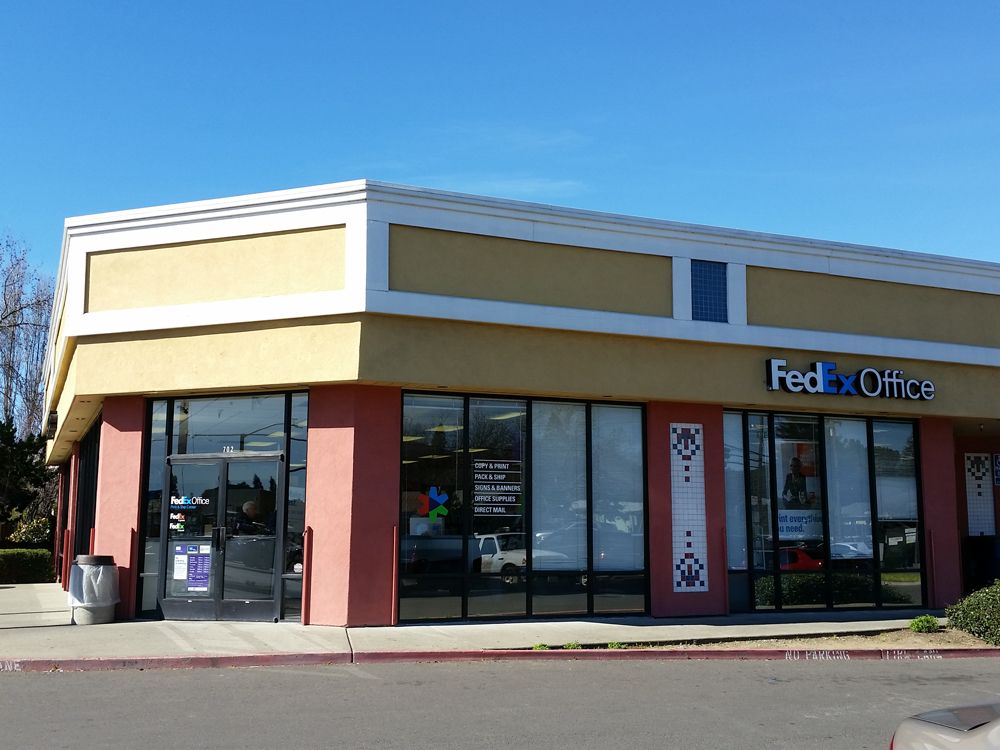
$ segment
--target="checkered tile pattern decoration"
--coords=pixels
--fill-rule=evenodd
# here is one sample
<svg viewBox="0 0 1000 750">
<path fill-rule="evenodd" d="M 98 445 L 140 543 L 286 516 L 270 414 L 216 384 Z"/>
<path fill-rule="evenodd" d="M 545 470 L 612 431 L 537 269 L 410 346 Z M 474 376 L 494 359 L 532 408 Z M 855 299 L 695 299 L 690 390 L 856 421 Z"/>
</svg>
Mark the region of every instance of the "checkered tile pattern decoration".
<svg viewBox="0 0 1000 750">
<path fill-rule="evenodd" d="M 702 424 L 671 423 L 670 450 L 673 561 L 673 583 L 675 592 L 704 592 L 708 590 L 707 551 L 704 463 L 704 429 Z"/>
<path fill-rule="evenodd" d="M 995 521 L 992 479 L 992 458 L 990 454 L 966 453 L 965 461 L 966 496 L 969 532 L 969 536 L 995 535 Z"/>
</svg>

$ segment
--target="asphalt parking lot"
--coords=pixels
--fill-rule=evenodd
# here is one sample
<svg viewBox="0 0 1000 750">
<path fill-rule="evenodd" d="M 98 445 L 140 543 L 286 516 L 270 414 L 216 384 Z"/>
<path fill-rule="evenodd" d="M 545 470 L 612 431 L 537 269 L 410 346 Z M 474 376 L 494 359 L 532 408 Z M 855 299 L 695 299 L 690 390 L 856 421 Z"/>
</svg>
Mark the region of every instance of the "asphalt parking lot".
<svg viewBox="0 0 1000 750">
<path fill-rule="evenodd" d="M 485 662 L 65 673 L 0 673 L 0 733 L 5 747 L 34 748 L 405 748 L 680 748 L 687 750 L 766 748 L 887 748 L 893 729 L 903 717 L 936 707 L 1000 700 L 1000 659 L 972 658 L 934 661 L 800 662 L 685 661 L 681 662 Z"/>
</svg>

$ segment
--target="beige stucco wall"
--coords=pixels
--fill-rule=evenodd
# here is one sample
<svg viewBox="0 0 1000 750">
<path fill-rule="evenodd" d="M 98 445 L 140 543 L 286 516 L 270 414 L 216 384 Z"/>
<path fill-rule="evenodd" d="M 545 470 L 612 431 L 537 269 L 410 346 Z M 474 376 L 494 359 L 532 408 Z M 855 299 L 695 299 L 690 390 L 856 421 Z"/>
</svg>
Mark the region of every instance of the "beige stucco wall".
<svg viewBox="0 0 1000 750">
<path fill-rule="evenodd" d="M 60 424 L 56 440 L 49 443 L 49 462 L 58 464 L 71 443 L 82 435 L 70 433 L 76 417 L 85 413 L 80 404 L 111 395 L 240 391 L 288 388 L 314 384 L 357 380 L 361 323 L 356 315 L 301 321 L 283 325 L 277 323 L 163 331 L 152 333 L 79 338 L 59 399 Z"/>
<path fill-rule="evenodd" d="M 876 414 L 968 416 L 1000 418 L 1000 401 L 983 397 L 993 392 L 1000 381 L 1000 370 L 976 366 L 835 355 L 642 338 L 372 315 L 362 323 L 360 377 L 364 381 L 483 392 L 645 400 L 673 400 L 723 404 L 731 407 Z M 919 401 L 766 391 L 765 362 L 770 356 L 788 359 L 788 369 L 806 370 L 816 360 L 836 362 L 839 373 L 852 374 L 866 366 L 903 369 L 907 378 L 932 379 L 938 391 L 933 401 Z"/>
<path fill-rule="evenodd" d="M 228 389 L 253 389 L 356 379 L 360 322 L 354 317 L 298 321 L 291 324 L 252 324 L 138 334 L 100 336 L 79 339 L 75 355 L 77 367 L 76 389 L 78 393 L 110 395 Z"/>
<path fill-rule="evenodd" d="M 91 312 L 262 297 L 343 289 L 345 270 L 345 229 L 341 226 L 292 232 L 225 239 L 203 242 L 102 252 L 88 255 L 85 308 Z"/>
<path fill-rule="evenodd" d="M 249 325 L 79 338 L 59 401 L 61 423 L 58 440 L 50 445 L 50 461 L 65 453 L 74 436 L 67 432 L 73 416 L 87 417 L 93 409 L 81 400 L 128 394 L 152 395 L 296 388 L 315 384 L 352 381 L 426 389 L 519 395 L 701 402 L 744 408 L 909 416 L 931 415 L 1000 420 L 1000 401 L 988 397 L 1000 381 L 999 368 L 725 345 L 367 314 L 273 324 Z M 788 359 L 788 369 L 806 370 L 816 360 L 836 362 L 838 372 L 848 374 L 869 366 L 904 370 L 905 377 L 934 381 L 938 395 L 931 401 L 853 397 L 765 390 L 765 361 L 772 356 Z"/>
<path fill-rule="evenodd" d="M 945 342 L 994 347 L 1000 347 L 1000 296 L 971 292 L 804 272 L 756 267 L 747 267 L 747 311 L 749 324 Z"/>
<path fill-rule="evenodd" d="M 525 241 L 391 224 L 389 239 L 389 285 L 392 290 L 659 316 L 672 316 L 671 258 Z"/>
</svg>

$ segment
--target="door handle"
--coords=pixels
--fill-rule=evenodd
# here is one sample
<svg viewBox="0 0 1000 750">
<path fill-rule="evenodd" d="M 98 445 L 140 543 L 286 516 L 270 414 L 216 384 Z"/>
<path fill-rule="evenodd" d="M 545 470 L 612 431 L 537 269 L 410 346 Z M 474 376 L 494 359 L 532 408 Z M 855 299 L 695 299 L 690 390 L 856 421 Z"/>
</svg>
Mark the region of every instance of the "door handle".
<svg viewBox="0 0 1000 750">
<path fill-rule="evenodd" d="M 213 529 L 213 541 L 216 551 L 222 552 L 224 548 L 225 532 L 225 527 L 217 527 Z"/>
</svg>

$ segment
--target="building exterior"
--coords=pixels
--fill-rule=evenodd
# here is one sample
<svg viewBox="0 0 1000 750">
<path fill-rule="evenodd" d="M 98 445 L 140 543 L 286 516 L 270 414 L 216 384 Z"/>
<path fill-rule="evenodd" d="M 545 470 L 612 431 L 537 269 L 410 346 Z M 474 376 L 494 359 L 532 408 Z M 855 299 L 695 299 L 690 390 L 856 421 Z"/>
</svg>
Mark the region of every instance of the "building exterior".
<svg viewBox="0 0 1000 750">
<path fill-rule="evenodd" d="M 385 625 L 418 620 L 649 614 L 659 617 L 759 611 L 942 607 L 963 593 L 963 540 L 995 533 L 994 454 L 1000 454 L 1000 403 L 994 397 L 1000 362 L 1000 265 L 867 247 L 583 211 L 364 181 L 67 219 L 45 375 L 50 437 L 47 461 L 61 470 L 57 555 L 63 576 L 75 553 L 113 554 L 123 588 L 118 618 L 295 620 L 326 625 Z"/>
</svg>

